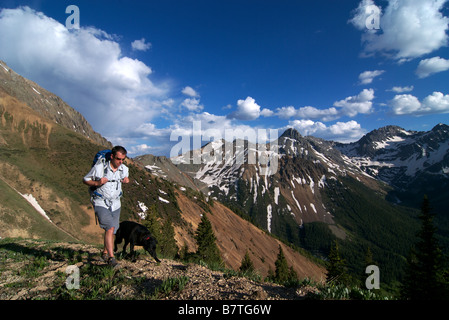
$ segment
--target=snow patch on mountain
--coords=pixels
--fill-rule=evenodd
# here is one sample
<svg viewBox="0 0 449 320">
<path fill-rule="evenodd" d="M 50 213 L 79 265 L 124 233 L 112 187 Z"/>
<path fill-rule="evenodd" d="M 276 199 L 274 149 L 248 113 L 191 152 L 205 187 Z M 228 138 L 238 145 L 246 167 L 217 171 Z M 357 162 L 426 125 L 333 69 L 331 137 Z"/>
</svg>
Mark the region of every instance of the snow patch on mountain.
<svg viewBox="0 0 449 320">
<path fill-rule="evenodd" d="M 268 205 L 267 206 L 267 228 L 270 233 L 271 233 L 271 227 L 272 211 L 272 205 L 270 204 Z"/>
<path fill-rule="evenodd" d="M 50 218 L 48 216 L 45 211 L 40 205 L 37 201 L 32 194 L 23 194 L 19 193 L 22 197 L 26 199 L 41 215 L 49 221 L 52 222 Z"/>
<path fill-rule="evenodd" d="M 158 198 L 161 202 L 166 203 L 171 203 L 169 201 L 159 196 Z"/>
<path fill-rule="evenodd" d="M 278 198 L 280 193 L 279 192 L 279 187 L 275 187 L 274 192 L 274 200 L 276 205 L 278 205 Z"/>
<path fill-rule="evenodd" d="M 141 211 L 137 213 L 140 218 L 142 219 L 146 219 L 148 207 L 142 202 L 138 201 L 138 205 Z"/>
</svg>

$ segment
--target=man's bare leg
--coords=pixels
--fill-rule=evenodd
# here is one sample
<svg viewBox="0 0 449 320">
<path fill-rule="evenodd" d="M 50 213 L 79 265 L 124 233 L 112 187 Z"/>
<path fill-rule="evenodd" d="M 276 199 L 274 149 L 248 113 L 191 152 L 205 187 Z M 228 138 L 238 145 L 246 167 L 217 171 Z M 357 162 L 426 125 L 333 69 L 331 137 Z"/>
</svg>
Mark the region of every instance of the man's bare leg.
<svg viewBox="0 0 449 320">
<path fill-rule="evenodd" d="M 104 249 L 103 254 L 108 254 L 109 257 L 114 257 L 113 246 L 114 248 L 114 227 L 111 227 L 111 228 L 106 231 L 105 230 L 104 243 Z"/>
</svg>

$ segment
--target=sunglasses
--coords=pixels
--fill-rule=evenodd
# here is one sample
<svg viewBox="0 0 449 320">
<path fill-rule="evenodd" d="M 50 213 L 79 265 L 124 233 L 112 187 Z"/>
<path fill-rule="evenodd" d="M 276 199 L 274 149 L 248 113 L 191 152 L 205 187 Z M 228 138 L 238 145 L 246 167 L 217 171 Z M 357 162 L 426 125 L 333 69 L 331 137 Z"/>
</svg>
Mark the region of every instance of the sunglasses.
<svg viewBox="0 0 449 320">
<path fill-rule="evenodd" d="M 116 160 L 120 161 L 124 161 L 126 158 L 127 157 L 121 158 L 115 157 Z"/>
</svg>

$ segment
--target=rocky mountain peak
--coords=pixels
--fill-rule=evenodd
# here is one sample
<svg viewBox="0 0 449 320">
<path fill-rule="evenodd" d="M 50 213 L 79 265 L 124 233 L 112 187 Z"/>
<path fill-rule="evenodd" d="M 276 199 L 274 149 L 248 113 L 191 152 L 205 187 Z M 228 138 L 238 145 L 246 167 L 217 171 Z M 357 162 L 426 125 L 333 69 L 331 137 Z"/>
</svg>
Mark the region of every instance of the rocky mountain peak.
<svg viewBox="0 0 449 320">
<path fill-rule="evenodd" d="M 441 123 L 437 125 L 429 132 L 439 140 L 443 139 L 448 139 L 449 137 L 449 126 Z"/>
<path fill-rule="evenodd" d="M 449 126 L 445 124 L 441 123 L 437 124 L 432 130 L 433 131 L 438 131 L 442 130 L 443 131 L 447 131 L 449 130 Z"/>
<path fill-rule="evenodd" d="M 286 130 L 279 138 L 290 138 L 296 140 L 300 140 L 302 137 L 300 133 L 295 129 L 294 128 L 290 128 Z"/>
</svg>

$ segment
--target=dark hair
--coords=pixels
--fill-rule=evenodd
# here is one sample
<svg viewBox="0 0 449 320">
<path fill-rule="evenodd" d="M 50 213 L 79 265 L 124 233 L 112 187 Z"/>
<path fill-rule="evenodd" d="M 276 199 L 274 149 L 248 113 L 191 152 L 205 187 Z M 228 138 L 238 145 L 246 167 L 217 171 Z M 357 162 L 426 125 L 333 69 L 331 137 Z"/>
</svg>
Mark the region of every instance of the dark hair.
<svg viewBox="0 0 449 320">
<path fill-rule="evenodd" d="M 125 148 L 121 146 L 116 146 L 112 148 L 111 153 L 115 156 L 117 152 L 119 152 L 125 155 L 127 154 L 127 152 Z"/>
</svg>

